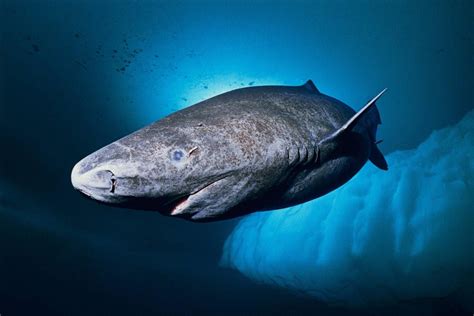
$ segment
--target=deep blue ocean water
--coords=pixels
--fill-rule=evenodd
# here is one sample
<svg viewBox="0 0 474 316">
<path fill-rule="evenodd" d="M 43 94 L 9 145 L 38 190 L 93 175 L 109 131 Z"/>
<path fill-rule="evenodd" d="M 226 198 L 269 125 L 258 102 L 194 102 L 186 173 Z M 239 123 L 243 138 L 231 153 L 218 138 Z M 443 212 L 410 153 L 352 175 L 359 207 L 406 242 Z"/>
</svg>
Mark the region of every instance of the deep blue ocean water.
<svg viewBox="0 0 474 316">
<path fill-rule="evenodd" d="M 383 122 L 377 135 L 385 141 L 379 146 L 385 154 L 414 148 L 427 139 L 432 131 L 458 123 L 474 106 L 474 5 L 472 1 L 178 1 L 52 1 L 2 0 L 0 4 L 0 263 L 0 315 L 44 315 L 247 314 L 374 315 L 382 313 L 389 315 L 417 314 L 436 315 L 472 313 L 442 296 L 397 302 L 389 306 L 374 304 L 357 309 L 345 306 L 331 306 L 312 297 L 281 287 L 257 283 L 235 271 L 219 265 L 224 243 L 240 219 L 208 224 L 195 224 L 151 213 L 112 208 L 83 199 L 70 185 L 70 170 L 78 160 L 95 150 L 170 113 L 222 92 L 241 87 L 270 84 L 300 85 L 311 78 L 323 93 L 333 96 L 358 109 L 384 87 L 389 89 L 378 106 Z"/>
</svg>

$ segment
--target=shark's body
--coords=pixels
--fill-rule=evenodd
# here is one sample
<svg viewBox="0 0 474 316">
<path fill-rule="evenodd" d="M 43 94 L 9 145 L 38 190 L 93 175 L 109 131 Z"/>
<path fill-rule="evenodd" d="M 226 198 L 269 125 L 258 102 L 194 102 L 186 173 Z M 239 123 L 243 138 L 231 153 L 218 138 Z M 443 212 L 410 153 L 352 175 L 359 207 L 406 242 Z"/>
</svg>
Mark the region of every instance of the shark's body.
<svg viewBox="0 0 474 316">
<path fill-rule="evenodd" d="M 195 221 L 210 221 L 231 218 L 257 211 L 278 209 L 302 203 L 326 194 L 345 183 L 358 172 L 368 159 L 382 169 L 387 169 L 387 165 L 375 142 L 375 132 L 380 120 L 375 101 L 381 93 L 357 113 L 342 102 L 320 93 L 312 82 L 308 81 L 304 86 L 268 86 L 244 88 L 219 95 L 172 114 L 101 149 L 80 161 L 74 168 L 71 176 L 74 187 L 90 197 L 101 202 L 129 208 L 155 210 L 167 215 L 176 216 Z"/>
</svg>

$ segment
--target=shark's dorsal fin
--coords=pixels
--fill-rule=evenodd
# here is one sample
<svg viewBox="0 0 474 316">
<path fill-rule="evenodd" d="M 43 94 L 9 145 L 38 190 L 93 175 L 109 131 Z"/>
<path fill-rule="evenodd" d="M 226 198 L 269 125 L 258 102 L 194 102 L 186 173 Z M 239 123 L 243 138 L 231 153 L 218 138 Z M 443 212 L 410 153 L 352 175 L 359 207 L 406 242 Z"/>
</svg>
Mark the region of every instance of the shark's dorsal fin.
<svg viewBox="0 0 474 316">
<path fill-rule="evenodd" d="M 309 91 L 310 92 L 314 93 L 318 93 L 319 94 L 320 92 L 315 85 L 312 80 L 308 80 L 302 87 Z"/>
</svg>

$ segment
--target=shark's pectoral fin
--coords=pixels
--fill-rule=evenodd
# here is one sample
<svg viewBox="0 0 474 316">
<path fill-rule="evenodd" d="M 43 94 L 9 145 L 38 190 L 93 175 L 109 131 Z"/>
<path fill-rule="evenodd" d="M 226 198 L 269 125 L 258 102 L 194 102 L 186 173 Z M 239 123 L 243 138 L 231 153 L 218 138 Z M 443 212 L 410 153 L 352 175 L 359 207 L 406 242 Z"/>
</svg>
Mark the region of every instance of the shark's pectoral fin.
<svg viewBox="0 0 474 316">
<path fill-rule="evenodd" d="M 380 115 L 376 106 L 376 102 L 387 89 L 384 89 L 376 96 L 371 100 L 360 110 L 353 116 L 340 128 L 334 133 L 334 136 L 357 129 L 365 128 L 369 129 L 369 134 L 375 143 L 375 134 L 377 125 L 381 123 Z"/>
<path fill-rule="evenodd" d="M 343 126 L 321 141 L 322 143 L 330 141 L 342 136 L 349 132 L 354 131 L 361 133 L 367 132 L 372 144 L 369 159 L 375 165 L 379 168 L 384 170 L 388 170 L 388 165 L 383 155 L 377 147 L 376 136 L 377 127 L 381 122 L 379 111 L 376 106 L 376 102 L 387 89 L 385 89 L 372 99 L 360 110 L 346 122 Z"/>
<path fill-rule="evenodd" d="M 185 202 L 179 205 L 177 209 L 171 215 L 189 217 L 193 220 L 198 221 L 205 221 L 217 217 L 237 205 L 245 198 L 245 194 L 249 188 L 248 178 L 240 178 L 233 176 L 228 176 L 217 181 L 207 186 L 196 193 L 189 196 Z"/>
</svg>

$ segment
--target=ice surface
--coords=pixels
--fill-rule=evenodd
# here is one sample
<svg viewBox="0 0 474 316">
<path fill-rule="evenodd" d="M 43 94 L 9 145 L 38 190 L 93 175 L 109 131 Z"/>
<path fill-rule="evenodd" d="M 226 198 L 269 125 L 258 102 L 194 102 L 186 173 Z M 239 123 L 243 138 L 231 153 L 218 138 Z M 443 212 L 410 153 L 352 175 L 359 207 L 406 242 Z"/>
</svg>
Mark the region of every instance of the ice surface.
<svg viewBox="0 0 474 316">
<path fill-rule="evenodd" d="M 221 264 L 237 269 L 245 275 L 257 281 L 277 285 L 308 294 L 331 304 L 348 305 L 386 304 L 412 299 L 450 296 L 473 302 L 474 266 L 474 109 L 456 125 L 435 132 L 414 150 L 400 151 L 388 155 L 389 170 L 385 172 L 376 169 L 370 162 L 348 183 L 330 194 L 302 205 L 278 211 L 254 213 L 240 221 L 225 243 Z M 470 302 L 469 309 L 474 309 Z"/>
</svg>

